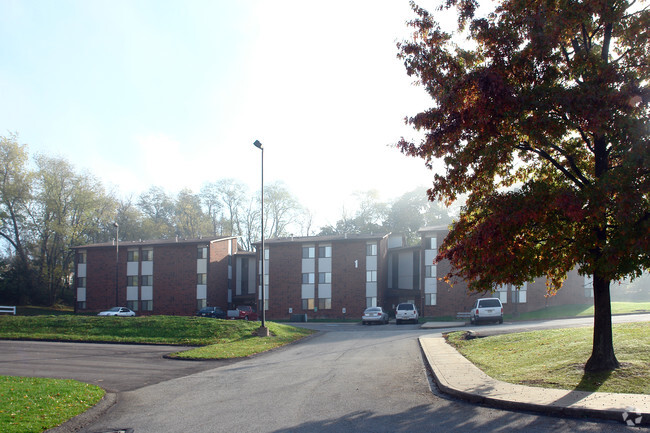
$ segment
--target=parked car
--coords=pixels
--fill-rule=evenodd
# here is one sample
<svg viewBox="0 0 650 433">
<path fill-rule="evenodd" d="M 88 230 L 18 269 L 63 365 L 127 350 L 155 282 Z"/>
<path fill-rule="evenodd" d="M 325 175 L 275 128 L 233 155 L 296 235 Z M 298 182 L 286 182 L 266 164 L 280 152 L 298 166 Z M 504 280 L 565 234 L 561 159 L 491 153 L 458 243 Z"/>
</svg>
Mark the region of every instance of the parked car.
<svg viewBox="0 0 650 433">
<path fill-rule="evenodd" d="M 396 309 L 396 325 L 398 325 L 404 321 L 413 321 L 414 323 L 418 323 L 419 317 L 418 311 L 416 307 L 413 303 L 399 303 Z"/>
<path fill-rule="evenodd" d="M 210 317 L 214 318 L 225 319 L 226 317 L 226 312 L 221 309 L 220 307 L 215 306 L 213 307 L 204 307 L 199 310 L 196 314 L 196 316 L 203 317 Z"/>
<path fill-rule="evenodd" d="M 238 319 L 258 321 L 258 314 L 253 310 L 251 306 L 243 305 L 237 307 L 233 310 L 227 310 L 227 319 Z"/>
<path fill-rule="evenodd" d="M 114 307 L 110 309 L 99 313 L 98 312 L 98 316 L 117 316 L 121 317 L 134 316 L 136 315 L 135 312 L 125 307 Z"/>
<path fill-rule="evenodd" d="M 389 315 L 384 311 L 383 311 L 382 307 L 370 307 L 365 310 L 362 317 L 362 325 L 370 324 L 373 323 L 388 324 L 389 320 Z"/>
<path fill-rule="evenodd" d="M 481 298 L 476 301 L 470 312 L 470 320 L 472 324 L 476 324 L 480 322 L 494 322 L 503 323 L 503 307 L 499 298 Z"/>
</svg>

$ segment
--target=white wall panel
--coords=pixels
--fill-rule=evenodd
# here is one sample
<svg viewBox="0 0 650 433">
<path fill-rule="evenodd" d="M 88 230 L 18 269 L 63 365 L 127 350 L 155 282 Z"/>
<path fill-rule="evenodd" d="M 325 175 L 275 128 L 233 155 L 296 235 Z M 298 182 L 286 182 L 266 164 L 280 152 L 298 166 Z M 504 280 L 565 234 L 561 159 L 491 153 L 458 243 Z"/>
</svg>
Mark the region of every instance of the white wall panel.
<svg viewBox="0 0 650 433">
<path fill-rule="evenodd" d="M 318 262 L 319 273 L 320 272 L 332 272 L 332 262 L 331 258 L 320 258 Z"/>
<path fill-rule="evenodd" d="M 366 285 L 366 297 L 377 297 L 377 283 L 375 282 L 367 282 Z"/>
<path fill-rule="evenodd" d="M 315 298 L 315 285 L 307 284 L 303 284 L 301 290 L 301 299 Z"/>
<path fill-rule="evenodd" d="M 407 252 L 399 254 L 399 260 L 398 265 L 399 269 L 398 278 L 398 289 L 405 289 L 409 290 L 413 289 L 413 256 L 412 252 Z"/>
<path fill-rule="evenodd" d="M 197 274 L 200 274 L 207 273 L 207 259 L 197 259 Z"/>
<path fill-rule="evenodd" d="M 77 277 L 83 278 L 86 277 L 86 266 L 88 266 L 84 263 L 80 263 L 82 264 L 78 264 L 77 275 Z"/>
<path fill-rule="evenodd" d="M 86 288 L 80 287 L 78 287 L 77 290 L 77 301 L 80 302 L 85 302 L 86 300 Z"/>
<path fill-rule="evenodd" d="M 306 273 L 315 272 L 315 259 L 302 259 L 302 273 Z"/>
<path fill-rule="evenodd" d="M 366 256 L 366 270 L 376 270 L 378 269 L 377 260 L 377 256 Z"/>
<path fill-rule="evenodd" d="M 141 289 L 141 300 L 153 300 L 153 287 L 151 286 L 142 286 Z"/>
<path fill-rule="evenodd" d="M 151 261 L 141 262 L 142 275 L 153 275 L 153 262 Z"/>
<path fill-rule="evenodd" d="M 319 284 L 318 289 L 318 297 L 321 298 L 331 298 L 332 289 L 331 284 Z"/>
<path fill-rule="evenodd" d="M 137 262 L 127 262 L 127 276 L 135 276 L 139 275 L 139 263 Z"/>
<path fill-rule="evenodd" d="M 205 285 L 197 285 L 197 295 L 196 299 L 207 299 L 207 286 Z"/>
<path fill-rule="evenodd" d="M 139 300 L 138 299 L 138 287 L 136 286 L 127 286 L 127 301 Z"/>
<path fill-rule="evenodd" d="M 257 276 L 257 272 L 258 272 L 253 265 L 255 261 L 251 261 L 249 267 L 248 271 L 249 273 L 249 279 L 248 277 L 249 284 L 248 288 L 245 288 L 246 293 L 255 293 L 255 288 L 257 285 L 256 280 Z M 265 264 L 265 273 L 268 274 L 268 261 L 266 261 Z M 261 295 L 260 298 L 261 300 Z"/>
<path fill-rule="evenodd" d="M 437 279 L 435 278 L 425 278 L 425 293 L 437 293 Z"/>
<path fill-rule="evenodd" d="M 437 255 L 437 250 L 425 250 L 425 254 L 424 263 L 425 266 L 432 265 Z"/>
</svg>

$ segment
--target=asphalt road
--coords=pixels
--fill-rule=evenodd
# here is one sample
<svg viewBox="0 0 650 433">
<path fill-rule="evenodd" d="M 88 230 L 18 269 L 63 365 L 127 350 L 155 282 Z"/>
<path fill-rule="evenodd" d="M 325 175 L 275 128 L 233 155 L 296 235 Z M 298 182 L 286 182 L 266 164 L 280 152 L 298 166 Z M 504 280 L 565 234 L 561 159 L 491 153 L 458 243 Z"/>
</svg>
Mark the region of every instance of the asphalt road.
<svg viewBox="0 0 650 433">
<path fill-rule="evenodd" d="M 70 378 L 100 386 L 111 392 L 129 391 L 175 378 L 189 375 L 201 371 L 232 363 L 232 361 L 203 361 L 181 362 L 163 358 L 163 355 L 181 350 L 178 346 L 131 345 L 115 344 L 69 343 L 52 342 L 0 340 L 0 375 L 61 378 Z"/>
<path fill-rule="evenodd" d="M 423 330 L 414 325 L 363 326 L 357 325 L 307 324 L 326 331 L 298 344 L 230 364 L 162 360 L 163 347 L 52 343 L 24 343 L 0 342 L 0 374 L 18 374 L 57 377 L 72 377 L 92 383 L 109 384 L 117 392 L 117 404 L 101 417 L 87 424 L 81 431 L 92 433 L 131 428 L 134 433 L 155 432 L 384 432 L 515 431 L 538 432 L 564 431 L 581 432 L 605 432 L 630 431 L 622 424 L 587 420 L 567 419 L 488 408 L 451 399 L 439 394 L 425 370 L 417 337 L 438 332 Z M 482 332 L 510 325 L 479 327 Z M 112 378 L 108 372 L 126 376 L 124 381 Z M 67 369 L 70 363 L 78 363 L 78 367 Z"/>
</svg>

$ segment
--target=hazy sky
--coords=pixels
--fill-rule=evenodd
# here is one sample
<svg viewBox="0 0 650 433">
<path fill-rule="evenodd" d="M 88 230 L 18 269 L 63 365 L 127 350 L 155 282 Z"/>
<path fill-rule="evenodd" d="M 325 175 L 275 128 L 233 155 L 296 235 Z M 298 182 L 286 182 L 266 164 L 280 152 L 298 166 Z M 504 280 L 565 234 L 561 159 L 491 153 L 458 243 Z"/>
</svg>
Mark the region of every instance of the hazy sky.
<svg viewBox="0 0 650 433">
<path fill-rule="evenodd" d="M 414 16 L 406 0 L 375 1 L 337 0 L 318 2 L 299 0 L 248 1 L 32 0 L 0 0 L 0 136 L 15 130 L 31 152 L 64 157 L 79 170 L 87 170 L 123 196 L 136 195 L 156 184 L 172 194 L 186 187 L 198 192 L 202 183 L 230 177 L 246 182 L 254 193 L 260 183 L 260 151 L 251 144 L 259 139 L 265 146 L 265 183 L 282 180 L 301 203 L 313 211 L 317 225 L 334 224 L 355 191 L 380 190 L 384 199 L 391 199 L 420 185 L 429 185 L 433 175 L 421 161 L 404 156 L 392 146 L 402 135 L 415 138 L 415 132 L 404 124 L 403 117 L 415 114 L 430 104 L 422 88 L 414 87 L 397 55 L 396 42 L 410 35 L 405 22 Z M 421 1 L 420 5 L 433 9 L 432 1 Z"/>
</svg>

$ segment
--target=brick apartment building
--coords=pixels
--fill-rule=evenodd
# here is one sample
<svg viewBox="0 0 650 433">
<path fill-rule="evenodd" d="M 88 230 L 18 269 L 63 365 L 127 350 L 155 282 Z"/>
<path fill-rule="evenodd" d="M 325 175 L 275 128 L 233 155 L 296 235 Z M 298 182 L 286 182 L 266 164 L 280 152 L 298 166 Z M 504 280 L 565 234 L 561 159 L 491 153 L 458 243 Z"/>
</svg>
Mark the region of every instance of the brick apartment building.
<svg viewBox="0 0 650 433">
<path fill-rule="evenodd" d="M 76 312 L 95 312 L 115 306 L 126 306 L 140 314 L 193 315 L 199 307 L 210 305 L 226 305 L 233 288 L 233 257 L 237 252 L 237 237 L 223 237 L 186 240 L 177 239 L 135 242 L 104 243 L 74 247 L 76 258 L 75 264 Z"/>
<path fill-rule="evenodd" d="M 293 314 L 307 314 L 311 318 L 356 318 L 362 316 L 365 307 L 383 305 L 386 286 L 388 248 L 393 245 L 401 245 L 403 238 L 386 234 L 378 235 L 350 235 L 303 237 L 295 237 L 272 239 L 265 242 L 265 286 L 267 318 L 288 318 Z"/>
<path fill-rule="evenodd" d="M 493 294 L 469 294 L 463 281 L 452 286 L 442 280 L 449 270 L 449 261 L 433 264 L 438 249 L 448 232 L 447 227 L 428 227 L 420 230 L 421 242 L 419 246 L 405 247 L 403 236 L 389 234 L 294 237 L 265 240 L 265 306 L 267 319 L 288 319 L 295 314 L 307 314 L 309 318 L 359 318 L 367 306 L 381 306 L 391 312 L 399 302 L 414 302 L 424 317 L 454 316 L 458 311 L 468 311 L 475 299 L 482 296 L 494 296 L 501 298 L 506 313 L 526 312 L 560 304 L 582 304 L 591 302 L 591 288 L 585 286 L 585 279 L 574 272 L 569 275 L 562 289 L 554 297 L 547 297 L 544 278 L 527 283 L 519 290 L 508 286 L 498 287 Z M 259 311 L 261 291 L 259 273 L 261 266 L 258 243 L 256 252 L 238 251 L 237 237 L 221 237 L 208 239 L 119 242 L 119 247 L 113 243 L 98 244 L 76 247 L 76 307 L 78 312 L 94 312 L 118 305 L 132 308 L 140 315 L 152 314 L 191 315 L 203 306 L 216 306 L 251 305 Z"/>
<path fill-rule="evenodd" d="M 388 304 L 383 306 L 391 311 L 398 302 L 412 302 L 416 304 L 421 315 L 430 317 L 453 316 L 458 312 L 467 312 L 478 297 L 499 297 L 504 307 L 504 313 L 519 313 L 537 310 L 549 306 L 568 304 L 583 304 L 593 302 L 593 292 L 586 279 L 574 271 L 569 274 L 562 287 L 554 296 L 547 296 L 545 278 L 539 278 L 531 282 L 526 283 L 518 289 L 509 285 L 500 286 L 492 293 L 469 293 L 465 282 L 454 282 L 453 286 L 443 280 L 450 270 L 450 263 L 446 259 L 437 264 L 432 263 L 438 253 L 438 249 L 449 232 L 446 226 L 421 228 L 421 244 L 416 247 L 394 249 L 389 252 L 389 274 L 387 292 Z"/>
</svg>

